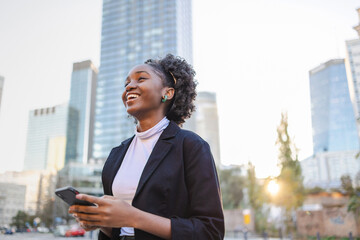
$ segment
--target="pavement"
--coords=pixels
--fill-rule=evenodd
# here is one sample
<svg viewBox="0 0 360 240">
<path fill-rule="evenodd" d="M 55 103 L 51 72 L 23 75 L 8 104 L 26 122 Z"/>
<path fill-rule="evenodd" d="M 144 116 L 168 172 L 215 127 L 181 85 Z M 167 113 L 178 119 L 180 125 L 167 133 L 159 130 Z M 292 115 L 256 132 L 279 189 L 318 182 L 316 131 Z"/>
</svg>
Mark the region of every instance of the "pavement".
<svg viewBox="0 0 360 240">
<path fill-rule="evenodd" d="M 62 237 L 56 237 L 51 233 L 15 233 L 12 235 L 6 235 L 0 234 L 0 240 L 43 240 L 47 239 L 64 240 L 80 240 L 78 239 L 85 240 L 93 240 L 97 239 L 97 234 L 93 233 L 92 239 L 90 238 L 90 234 L 91 233 L 87 232 L 84 237 L 78 238 L 80 237 L 66 237 L 68 238 Z M 225 237 L 225 240 L 237 240 L 244 239 L 243 237 L 239 237 L 235 238 L 231 237 Z M 254 237 L 250 237 L 247 239 L 252 240 L 263 240 L 263 238 Z M 278 240 L 280 239 L 273 238 L 269 238 L 266 240 Z"/>
</svg>

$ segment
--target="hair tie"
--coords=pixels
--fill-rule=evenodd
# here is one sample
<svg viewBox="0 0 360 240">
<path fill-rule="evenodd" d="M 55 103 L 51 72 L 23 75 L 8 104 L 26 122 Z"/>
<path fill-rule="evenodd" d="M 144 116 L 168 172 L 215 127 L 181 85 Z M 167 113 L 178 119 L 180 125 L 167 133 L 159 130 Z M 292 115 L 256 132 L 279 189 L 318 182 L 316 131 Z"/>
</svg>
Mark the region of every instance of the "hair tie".
<svg viewBox="0 0 360 240">
<path fill-rule="evenodd" d="M 171 71 L 168 72 L 172 75 L 175 85 L 176 83 L 176 79 Z"/>
</svg>

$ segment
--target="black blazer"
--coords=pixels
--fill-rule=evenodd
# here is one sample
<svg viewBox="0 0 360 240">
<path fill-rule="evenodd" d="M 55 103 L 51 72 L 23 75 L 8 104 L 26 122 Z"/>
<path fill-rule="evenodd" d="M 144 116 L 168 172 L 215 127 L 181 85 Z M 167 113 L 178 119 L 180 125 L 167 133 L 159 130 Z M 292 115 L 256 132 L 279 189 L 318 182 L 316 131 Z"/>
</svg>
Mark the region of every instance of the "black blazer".
<svg viewBox="0 0 360 240">
<path fill-rule="evenodd" d="M 174 122 L 170 122 L 159 138 L 144 168 L 132 204 L 135 208 L 171 219 L 171 234 L 173 240 L 207 240 L 224 238 L 224 221 L 218 177 L 209 146 L 205 141 L 193 132 L 181 129 Z M 103 168 L 102 178 L 104 194 L 112 196 L 112 184 L 115 176 L 122 162 L 126 152 L 133 138 L 133 137 L 124 141 L 120 146 L 113 148 Z M 161 238 L 135 228 L 135 240 L 148 240 Z M 111 240 L 119 239 L 120 228 L 113 228 Z M 100 231 L 99 240 L 110 239 Z"/>
</svg>

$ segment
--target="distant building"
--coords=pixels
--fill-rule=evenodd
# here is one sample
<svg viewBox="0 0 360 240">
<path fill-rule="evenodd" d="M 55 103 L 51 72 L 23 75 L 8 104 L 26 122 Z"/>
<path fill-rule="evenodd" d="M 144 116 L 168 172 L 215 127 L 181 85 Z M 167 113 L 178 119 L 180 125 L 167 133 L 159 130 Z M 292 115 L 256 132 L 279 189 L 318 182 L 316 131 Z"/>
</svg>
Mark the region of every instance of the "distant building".
<svg viewBox="0 0 360 240">
<path fill-rule="evenodd" d="M 70 119 L 75 118 L 74 122 L 77 122 L 78 112 L 75 110 L 68 107 L 68 104 L 61 105 L 50 107 L 32 110 L 29 115 L 27 138 L 24 166 L 24 170 L 46 170 L 44 169 L 55 171 L 60 169 L 64 166 L 66 142 L 66 133 L 68 118 Z M 76 135 L 76 132 L 72 133 Z"/>
<path fill-rule="evenodd" d="M 24 202 L 24 209 L 28 214 L 33 215 L 37 212 L 39 204 L 39 197 L 41 194 L 40 182 L 42 178 L 46 171 L 36 171 L 32 170 L 30 171 L 25 171 L 19 172 L 11 171 L 0 174 L 0 183 L 6 185 L 12 184 L 23 185 L 25 186 L 24 200 L 18 199 Z"/>
<path fill-rule="evenodd" d="M 305 198 L 301 211 L 300 209 L 296 211 L 296 225 L 297 233 L 302 236 L 315 236 L 318 234 L 321 236 L 332 236 L 335 238 L 348 237 L 350 232 L 351 232 L 353 236 L 359 236 L 360 232 L 356 218 L 352 212 L 347 210 L 347 206 L 349 202 L 349 196 L 336 192 L 319 192 L 321 193 L 309 194 Z"/>
<path fill-rule="evenodd" d="M 341 182 L 340 180 L 341 176 L 346 174 L 351 176 L 353 180 L 360 169 L 360 161 L 354 157 L 357 153 L 357 151 L 353 150 L 351 151 L 323 152 L 315 154 L 301 161 L 302 172 L 304 177 L 304 185 L 309 188 L 316 187 L 320 187 L 326 189 L 336 188 L 340 186 Z"/>
<path fill-rule="evenodd" d="M 10 183 L 1 183 L 0 181 L 0 225 L 1 227 L 5 226 L 9 227 L 12 222 L 12 218 L 16 215 L 18 211 L 24 211 L 25 197 L 26 186 Z"/>
<path fill-rule="evenodd" d="M 93 151 L 93 158 L 100 159 L 105 159 L 112 148 L 119 145 L 122 141 L 134 134 L 134 120 L 127 117 L 128 115 L 123 105 L 121 96 L 124 89 L 124 82 L 130 69 L 136 65 L 141 64 L 147 59 L 152 58 L 164 57 L 168 52 L 185 58 L 188 62 L 192 63 L 192 12 L 190 0 L 169 0 L 165 1 L 161 0 L 148 1 L 138 0 L 131 1 L 123 0 L 104 0 L 103 5 L 101 51 L 100 67 L 97 88 Z"/>
<path fill-rule="evenodd" d="M 346 41 L 346 60 L 345 58 L 346 70 L 351 99 L 355 115 L 357 127 L 358 137 L 360 140 L 360 7 L 357 10 L 359 17 L 359 24 L 353 28 L 358 32 L 359 39 L 350 40 Z"/>
<path fill-rule="evenodd" d="M 324 63 L 313 69 L 309 72 L 310 78 L 311 111 L 313 135 L 313 149 L 314 155 L 302 161 L 301 162 L 302 172 L 304 176 L 304 182 L 307 187 L 320 186 L 326 188 L 336 187 L 340 186 L 340 176 L 347 174 L 353 178 L 360 169 L 355 157 L 359 148 L 359 139 L 357 136 L 357 131 L 354 113 L 350 99 L 348 84 L 343 59 L 334 59 Z"/>
<path fill-rule="evenodd" d="M 87 61 L 79 62 L 73 64 L 73 69 L 71 81 L 71 86 L 69 106 L 73 109 L 77 111 L 77 118 L 71 117 L 72 112 L 69 112 L 67 131 L 66 162 L 81 162 L 86 163 L 91 156 L 92 151 L 95 108 L 96 82 L 97 80 L 97 70 L 90 60 Z"/>
<path fill-rule="evenodd" d="M 343 59 L 334 59 L 320 65 L 310 71 L 310 84 L 311 106 L 311 110 L 313 134 L 313 151 L 315 154 L 321 152 L 356 150 L 359 150 L 359 141 L 357 137 L 357 131 L 355 121 L 354 113 L 350 99 L 349 91 L 345 68 L 344 61 Z"/>
<path fill-rule="evenodd" d="M 196 104 L 196 112 L 194 116 L 195 124 L 195 129 L 191 129 L 201 136 L 203 139 L 209 143 L 216 165 L 219 166 L 220 164 L 220 150 L 219 123 L 218 112 L 217 107 L 216 94 L 211 92 L 198 92 L 195 104 Z"/>
<path fill-rule="evenodd" d="M 0 76 L 0 112 L 1 110 L 1 105 L 3 92 L 4 84 L 4 77 L 2 76 Z"/>
</svg>

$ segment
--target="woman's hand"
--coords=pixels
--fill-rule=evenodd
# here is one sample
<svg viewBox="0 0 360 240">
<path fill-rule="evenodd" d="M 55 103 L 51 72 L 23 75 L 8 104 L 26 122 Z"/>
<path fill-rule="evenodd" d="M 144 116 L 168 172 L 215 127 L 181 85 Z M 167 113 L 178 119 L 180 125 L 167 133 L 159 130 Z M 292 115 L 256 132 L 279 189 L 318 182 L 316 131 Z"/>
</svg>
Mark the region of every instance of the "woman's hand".
<svg viewBox="0 0 360 240">
<path fill-rule="evenodd" d="M 170 219 L 166 218 L 142 211 L 132 206 L 123 200 L 110 196 L 106 195 L 102 197 L 96 197 L 84 194 L 78 194 L 75 198 L 97 204 L 94 206 L 88 206 L 74 205 L 69 208 L 69 213 L 72 213 L 78 220 L 81 225 L 94 227 L 97 226 L 101 227 L 101 231 L 110 237 L 111 235 L 111 228 L 130 227 L 140 229 L 165 239 L 171 239 L 171 223 Z"/>
<path fill-rule="evenodd" d="M 77 221 L 83 226 L 90 230 L 95 229 L 100 226 L 103 227 L 134 227 L 134 223 L 133 218 L 136 209 L 129 204 L 122 200 L 111 196 L 96 197 L 84 194 L 78 194 L 76 197 L 81 200 L 85 200 L 96 204 L 98 206 L 88 206 L 74 205 L 69 208 L 69 213 L 73 214 Z"/>
</svg>

